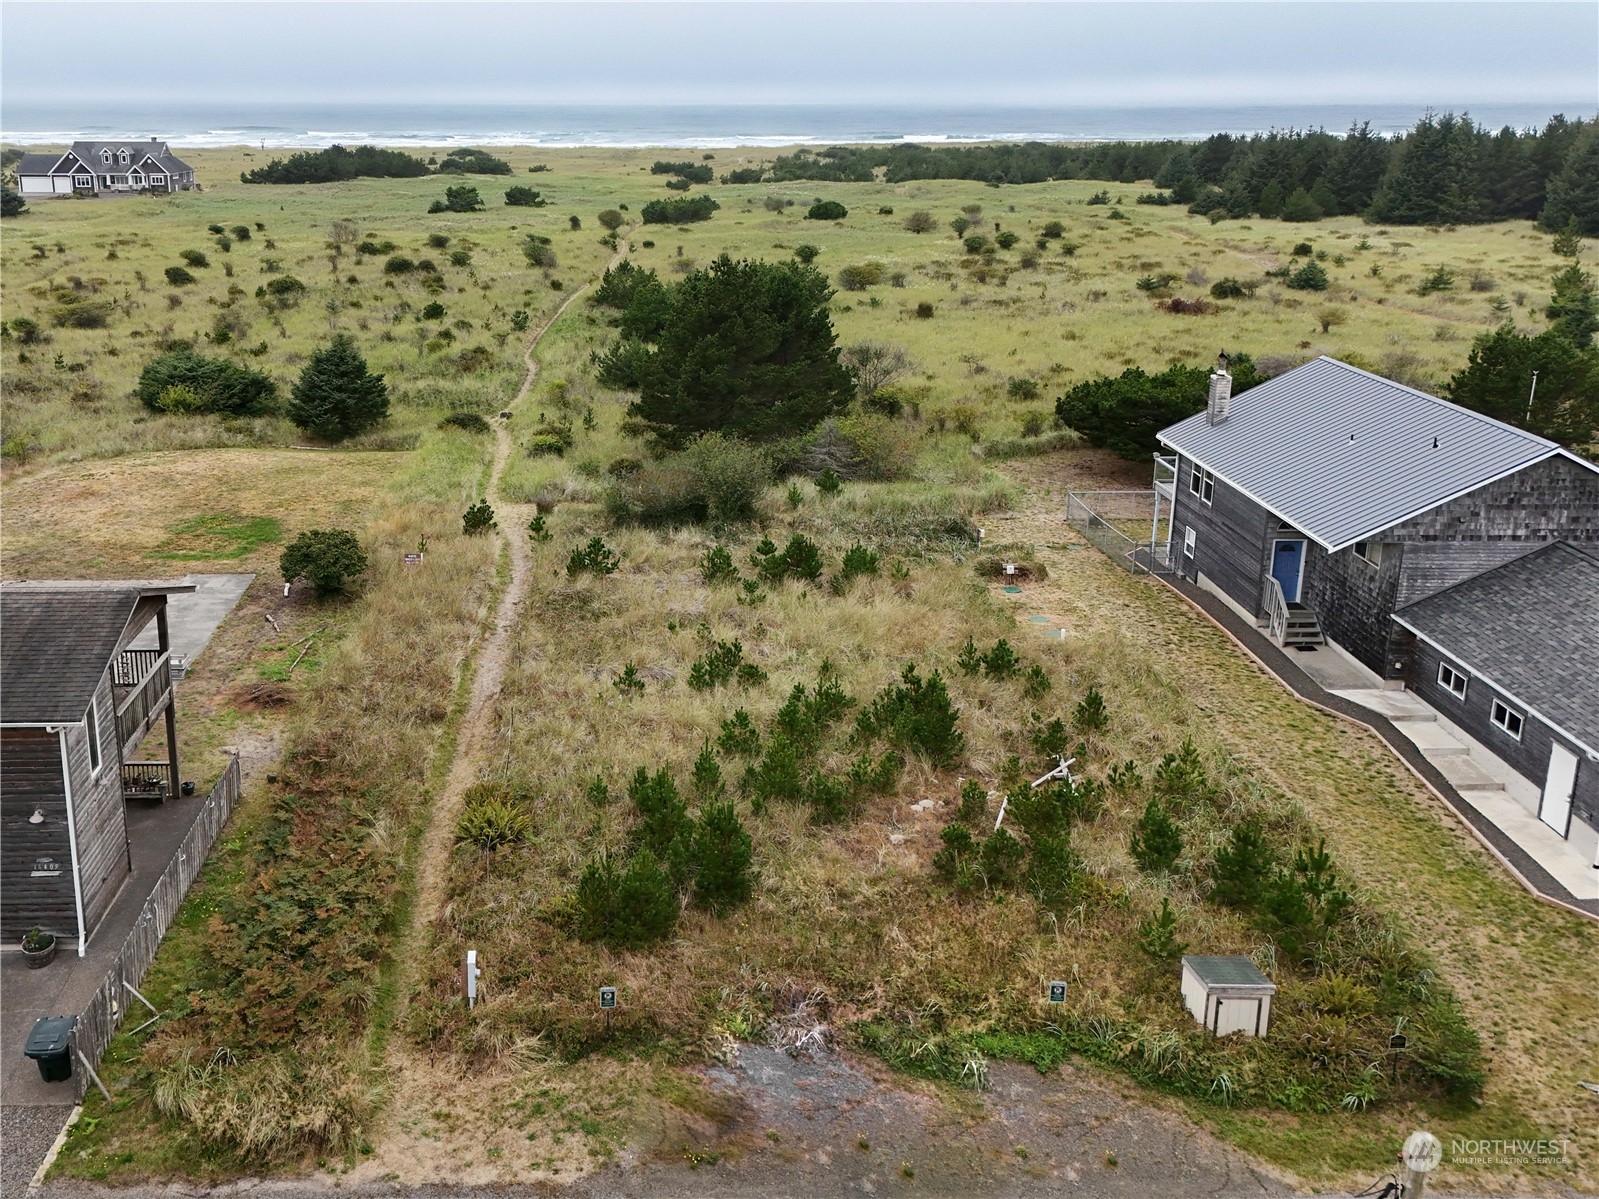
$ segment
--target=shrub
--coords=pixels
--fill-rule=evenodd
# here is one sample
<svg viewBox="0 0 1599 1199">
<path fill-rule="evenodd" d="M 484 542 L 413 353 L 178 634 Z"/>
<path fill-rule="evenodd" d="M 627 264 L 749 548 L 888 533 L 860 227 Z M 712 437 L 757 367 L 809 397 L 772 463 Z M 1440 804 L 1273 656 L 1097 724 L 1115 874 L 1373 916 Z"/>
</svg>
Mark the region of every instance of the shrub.
<svg viewBox="0 0 1599 1199">
<path fill-rule="evenodd" d="M 595 536 L 584 546 L 573 550 L 566 567 L 567 576 L 573 579 L 584 573 L 603 578 L 616 572 L 620 566 L 620 557 L 608 547 L 601 537 Z"/>
<path fill-rule="evenodd" d="M 1036 399 L 1039 394 L 1039 388 L 1037 382 L 1031 379 L 1018 377 L 1008 380 L 1006 390 L 1008 398 L 1017 401 L 1030 401 Z M 1041 426 L 1031 433 L 1025 435 L 1035 436 L 1043 431 Z"/>
<path fill-rule="evenodd" d="M 707 195 L 672 199 L 659 199 L 648 202 L 641 210 L 640 216 L 643 224 L 683 224 L 709 220 L 720 207 L 719 202 Z"/>
<path fill-rule="evenodd" d="M 1077 384 L 1056 401 L 1056 416 L 1064 425 L 1079 432 L 1090 445 L 1108 449 L 1130 460 L 1147 460 L 1147 455 L 1159 448 L 1157 434 L 1165 427 L 1204 409 L 1208 382 L 1208 369 L 1178 365 L 1153 376 L 1138 368 L 1129 368 L 1114 378 L 1101 377 Z M 1233 392 L 1237 395 L 1262 381 L 1247 354 L 1232 355 Z"/>
<path fill-rule="evenodd" d="M 838 280 L 840 287 L 847 291 L 862 291 L 882 283 L 886 271 L 880 262 L 868 262 L 860 265 L 845 266 L 839 273 Z"/>
<path fill-rule="evenodd" d="M 1423 281 L 1416 287 L 1416 294 L 1424 296 L 1438 292 L 1452 290 L 1455 285 L 1455 276 L 1447 267 L 1439 266 L 1429 273 Z"/>
<path fill-rule="evenodd" d="M 482 535 L 498 527 L 494 511 L 485 498 L 466 509 L 462 516 L 463 534 L 470 536 Z"/>
<path fill-rule="evenodd" d="M 1007 231 L 1002 231 L 996 235 L 995 242 L 1001 250 L 1009 250 L 1015 246 L 1019 240 L 1018 235 L 1013 232 Z"/>
<path fill-rule="evenodd" d="M 805 219 L 814 220 L 835 221 L 845 219 L 848 214 L 847 209 L 837 201 L 825 200 L 814 203 L 806 213 Z"/>
<path fill-rule="evenodd" d="M 514 801 L 491 794 L 469 794 L 464 811 L 457 824 L 455 838 L 457 844 L 470 844 L 485 854 L 526 843 L 531 839 L 532 823 L 526 808 Z"/>
<path fill-rule="evenodd" d="M 589 863 L 578 882 L 574 900 L 574 930 L 580 939 L 601 942 L 615 949 L 640 949 L 672 933 L 680 907 L 671 881 L 654 856 L 642 850 L 634 854 L 626 866 L 620 870 L 608 855 Z"/>
<path fill-rule="evenodd" d="M 491 431 L 489 423 L 484 417 L 476 413 L 459 411 L 450 413 L 440 420 L 438 427 L 442 430 L 454 428 L 473 433 L 487 433 Z"/>
<path fill-rule="evenodd" d="M 837 496 L 842 488 L 842 479 L 832 467 L 828 465 L 816 476 L 815 485 L 819 494 L 824 497 L 829 498 Z"/>
<path fill-rule="evenodd" d="M 915 316 L 919 319 L 931 319 L 934 315 L 935 311 L 935 307 L 931 302 L 925 301 L 920 301 L 915 308 Z"/>
<path fill-rule="evenodd" d="M 476 186 L 460 185 L 446 188 L 445 200 L 435 201 L 428 208 L 429 213 L 451 212 L 462 213 L 482 211 L 485 206 Z"/>
<path fill-rule="evenodd" d="M 368 559 L 355 534 L 345 529 L 304 530 L 280 555 L 280 571 L 286 584 L 304 576 L 320 596 L 342 592 L 349 581 L 359 576 L 367 569 Z"/>
<path fill-rule="evenodd" d="M 510 164 L 481 149 L 463 147 L 451 150 L 437 166 L 438 174 L 471 174 L 508 175 L 513 172 Z"/>
<path fill-rule="evenodd" d="M 381 149 L 368 145 L 351 148 L 336 145 L 319 151 L 303 151 L 292 155 L 286 160 L 273 159 L 268 165 L 241 175 L 242 182 L 256 184 L 290 184 L 323 183 L 364 177 L 383 178 L 405 178 L 425 176 L 429 173 L 427 166 L 418 158 L 397 150 Z M 212 232 L 221 232 L 220 226 L 214 226 Z"/>
<path fill-rule="evenodd" d="M 596 219 L 601 226 L 610 232 L 614 232 L 625 223 L 625 219 L 620 211 L 613 209 L 607 209 L 599 212 Z"/>
<path fill-rule="evenodd" d="M 420 317 L 424 320 L 441 320 L 446 314 L 446 310 L 443 304 L 437 301 L 432 301 L 421 310 Z"/>
<path fill-rule="evenodd" d="M 186 268 L 178 266 L 171 266 L 164 269 L 164 275 L 168 284 L 172 286 L 184 286 L 196 282 L 195 276 Z"/>
<path fill-rule="evenodd" d="M 795 259 L 805 265 L 810 265 L 821 253 L 820 247 L 807 243 L 802 243 L 794 248 L 792 252 Z"/>
<path fill-rule="evenodd" d="M 933 214 L 925 210 L 917 210 L 908 215 L 903 222 L 903 226 L 907 231 L 917 234 L 930 232 L 937 227 L 937 221 Z"/>
<path fill-rule="evenodd" d="M 552 247 L 551 239 L 537 234 L 529 233 L 524 238 L 522 248 L 524 255 L 530 266 L 543 269 L 553 269 L 558 266 L 558 259 Z"/>
<path fill-rule="evenodd" d="M 965 750 L 964 736 L 958 728 L 959 712 L 951 702 L 942 675 L 936 671 L 925 681 L 918 675 L 914 664 L 908 664 L 903 670 L 899 684 L 885 687 L 861 713 L 857 722 L 857 734 L 864 740 L 881 739 L 898 748 L 921 754 L 935 767 L 951 767 L 959 761 Z"/>
<path fill-rule="evenodd" d="M 1004 679 L 1012 677 L 1020 668 L 1020 660 L 1008 640 L 1002 638 L 985 654 L 979 659 L 983 673 L 993 679 Z"/>
<path fill-rule="evenodd" d="M 753 757 L 761 752 L 760 735 L 749 715 L 743 708 L 738 708 L 731 717 L 723 719 L 716 745 L 722 752 L 732 756 Z"/>
<path fill-rule="evenodd" d="M 1243 283 L 1232 277 L 1225 277 L 1212 284 L 1209 290 L 1211 297 L 1218 299 L 1230 299 L 1241 298 L 1251 293 Z"/>
<path fill-rule="evenodd" d="M 979 254 L 991 246 L 986 236 L 979 234 L 974 234 L 963 238 L 963 246 L 968 254 Z"/>
<path fill-rule="evenodd" d="M 410 273 L 415 270 L 415 262 L 410 258 L 404 255 L 394 254 L 387 258 L 383 266 L 384 273 L 397 275 Z"/>
<path fill-rule="evenodd" d="M 781 552 L 776 552 L 775 547 L 763 554 L 760 550 L 773 544 L 767 539 L 756 550 L 755 563 L 758 573 L 769 583 L 776 584 L 787 578 L 813 583 L 821 577 L 824 567 L 819 547 L 803 534 L 795 533 Z"/>
<path fill-rule="evenodd" d="M 241 367 L 225 359 L 206 358 L 185 348 L 162 354 L 148 362 L 141 372 L 135 393 L 146 406 L 154 411 L 215 413 L 238 416 L 258 415 L 270 411 L 275 405 L 277 391 L 275 382 L 264 374 Z"/>
<path fill-rule="evenodd" d="M 1065 229 L 1064 225 L 1061 221 L 1053 220 L 1046 222 L 1042 229 L 1041 236 L 1047 239 L 1058 239 L 1063 237 Z"/>
<path fill-rule="evenodd" d="M 717 545 L 707 550 L 700 563 L 700 571 L 703 581 L 711 586 L 736 583 L 740 576 L 730 553 L 724 546 Z"/>
<path fill-rule="evenodd" d="M 841 580 L 847 581 L 857 577 L 878 575 L 880 563 L 879 555 L 856 542 L 843 555 L 839 576 Z"/>
<path fill-rule="evenodd" d="M 1180 830 L 1158 798 L 1151 797 L 1139 821 L 1129 847 L 1132 856 L 1142 870 L 1149 873 L 1170 871 L 1180 856 L 1183 843 Z"/>
<path fill-rule="evenodd" d="M 180 256 L 187 266 L 195 268 L 204 268 L 209 266 L 208 256 L 202 251 L 190 249 L 180 252 Z"/>
<path fill-rule="evenodd" d="M 607 508 L 613 519 L 652 525 L 711 521 L 720 523 L 745 520 L 754 516 L 759 499 L 772 478 L 767 458 L 755 447 L 719 433 L 708 433 L 691 442 L 687 447 L 618 480 L 606 495 Z"/>
<path fill-rule="evenodd" d="M 1326 291 L 1330 283 L 1325 271 L 1318 263 L 1311 260 L 1289 274 L 1284 281 L 1287 287 L 1295 290 Z"/>
<path fill-rule="evenodd" d="M 307 290 L 306 286 L 293 275 L 284 275 L 268 281 L 263 287 L 266 297 L 273 302 L 270 306 L 282 309 L 295 306 Z"/>
<path fill-rule="evenodd" d="M 370 373 L 351 336 L 336 334 L 328 345 L 314 352 L 294 386 L 286 414 L 298 428 L 333 441 L 362 433 L 388 416 L 388 392 L 383 376 Z"/>
</svg>

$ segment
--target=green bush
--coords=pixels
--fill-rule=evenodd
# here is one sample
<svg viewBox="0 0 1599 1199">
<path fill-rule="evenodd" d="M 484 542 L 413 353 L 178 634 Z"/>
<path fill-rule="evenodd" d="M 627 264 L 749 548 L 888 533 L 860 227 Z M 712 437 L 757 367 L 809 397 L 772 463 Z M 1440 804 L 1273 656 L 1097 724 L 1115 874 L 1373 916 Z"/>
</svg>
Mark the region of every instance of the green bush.
<svg viewBox="0 0 1599 1199">
<path fill-rule="evenodd" d="M 729 584 L 738 582 L 739 575 L 730 552 L 723 546 L 717 545 L 707 550 L 700 563 L 701 578 L 709 585 Z"/>
<path fill-rule="evenodd" d="M 848 212 L 844 205 L 836 201 L 827 200 L 814 203 L 806 213 L 805 219 L 814 220 L 836 221 L 846 219 Z"/>
<path fill-rule="evenodd" d="M 410 273 L 415 270 L 415 262 L 405 255 L 393 254 L 386 259 L 383 269 L 385 273 L 397 275 Z"/>
<path fill-rule="evenodd" d="M 687 682 L 692 690 L 710 690 L 735 680 L 742 682 L 746 679 L 754 680 L 754 676 L 744 673 L 743 648 L 738 640 L 717 642 L 691 664 Z"/>
<path fill-rule="evenodd" d="M 644 205 L 639 213 L 643 224 L 683 224 L 709 220 L 720 207 L 719 203 L 707 194 L 690 197 L 652 200 Z"/>
<path fill-rule="evenodd" d="M 512 173 L 511 164 L 481 149 L 463 147 L 451 150 L 436 168 L 438 174 L 471 174 L 508 175 Z"/>
<path fill-rule="evenodd" d="M 195 268 L 205 268 L 209 266 L 208 256 L 202 251 L 191 249 L 180 252 L 180 256 L 187 266 Z"/>
<path fill-rule="evenodd" d="M 195 276 L 188 270 L 179 266 L 166 267 L 164 273 L 167 283 L 172 286 L 182 286 L 193 284 L 196 280 Z"/>
<path fill-rule="evenodd" d="M 285 582 L 290 583 L 304 576 L 320 596 L 342 592 L 350 581 L 367 570 L 368 559 L 356 535 L 352 531 L 341 529 L 304 530 L 280 555 L 280 571 Z"/>
<path fill-rule="evenodd" d="M 457 844 L 469 844 L 486 853 L 527 843 L 531 838 L 532 822 L 526 808 L 514 801 L 491 794 L 469 795 L 465 808 L 457 824 L 455 838 Z"/>
<path fill-rule="evenodd" d="M 420 311 L 421 320 L 442 320 L 446 314 L 446 310 L 443 304 L 437 301 L 431 301 Z"/>
<path fill-rule="evenodd" d="M 162 354 L 151 360 L 141 371 L 135 393 L 145 406 L 155 411 L 216 413 L 237 416 L 251 416 L 270 412 L 276 405 L 277 391 L 275 382 L 265 374 L 240 367 L 225 359 L 207 358 L 185 348 Z"/>
<path fill-rule="evenodd" d="M 1073 726 L 1076 731 L 1083 734 L 1101 732 L 1108 726 L 1108 713 L 1102 695 L 1097 687 L 1091 687 L 1075 707 L 1073 713 Z"/>
<path fill-rule="evenodd" d="M 504 194 L 506 206 L 529 207 L 540 207 L 546 204 L 539 191 L 522 185 L 516 185 L 507 189 Z"/>
<path fill-rule="evenodd" d="M 440 420 L 438 427 L 442 430 L 455 429 L 473 433 L 487 433 L 491 431 L 490 425 L 484 417 L 476 413 L 458 411 L 450 413 Z"/>
<path fill-rule="evenodd" d="M 821 249 L 813 244 L 802 243 L 794 247 L 792 254 L 795 259 L 804 265 L 810 265 L 821 254 Z"/>
<path fill-rule="evenodd" d="M 1138 943 L 1143 952 L 1157 964 L 1170 966 L 1179 961 L 1188 945 L 1176 939 L 1177 919 L 1170 906 L 1170 899 L 1163 896 L 1160 909 L 1138 925 Z"/>
<path fill-rule="evenodd" d="M 716 746 L 723 752 L 732 756 L 753 757 L 761 752 L 761 740 L 759 732 L 745 709 L 740 708 L 722 722 Z"/>
<path fill-rule="evenodd" d="M 759 449 L 739 440 L 716 432 L 696 438 L 683 449 L 648 465 L 615 483 L 604 497 L 608 511 L 613 520 L 650 525 L 710 522 L 723 523 L 746 520 L 755 515 L 759 499 L 772 478 L 768 461 Z"/>
<path fill-rule="evenodd" d="M 486 499 L 466 508 L 462 518 L 463 534 L 469 536 L 483 535 L 498 527 L 494 511 Z"/>
<path fill-rule="evenodd" d="M 1277 867 L 1276 858 L 1258 825 L 1246 822 L 1233 826 L 1229 843 L 1216 852 L 1212 869 L 1212 884 L 1207 898 L 1213 902 L 1237 909 L 1252 910 L 1259 906 Z"/>
<path fill-rule="evenodd" d="M 821 577 L 824 567 L 819 547 L 803 534 L 795 533 L 780 553 L 769 539 L 764 539 L 752 556 L 752 563 L 762 578 L 769 583 L 776 584 L 790 578 L 806 582 L 815 582 Z"/>
<path fill-rule="evenodd" d="M 1306 263 L 1288 275 L 1284 282 L 1287 287 L 1295 290 L 1324 291 L 1328 289 L 1329 281 L 1326 272 L 1318 263 L 1312 261 Z"/>
<path fill-rule="evenodd" d="M 847 266 L 841 269 L 838 275 L 839 286 L 846 291 L 862 291 L 882 283 L 886 275 L 886 270 L 881 262 L 869 261 L 862 264 Z"/>
<path fill-rule="evenodd" d="M 447 187 L 445 199 L 441 201 L 434 201 L 428 208 L 428 213 L 454 212 L 459 213 L 481 212 L 485 206 L 476 186 L 465 185 Z"/>
<path fill-rule="evenodd" d="M 1212 284 L 1209 290 L 1211 297 L 1218 299 L 1231 299 L 1242 298 L 1252 293 L 1250 289 L 1234 277 L 1225 277 Z"/>
</svg>

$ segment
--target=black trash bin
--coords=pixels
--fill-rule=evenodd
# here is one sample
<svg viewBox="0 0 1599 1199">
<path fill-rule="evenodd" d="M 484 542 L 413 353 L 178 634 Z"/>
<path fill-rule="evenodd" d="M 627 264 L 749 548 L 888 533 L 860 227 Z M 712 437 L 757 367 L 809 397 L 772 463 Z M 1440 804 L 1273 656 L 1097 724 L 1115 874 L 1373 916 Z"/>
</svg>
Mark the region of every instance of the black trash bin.
<svg viewBox="0 0 1599 1199">
<path fill-rule="evenodd" d="M 71 1048 L 71 1035 L 78 1021 L 77 1015 L 56 1017 L 41 1017 L 35 1023 L 27 1039 L 24 1055 L 37 1061 L 41 1077 L 46 1082 L 68 1081 L 72 1075 Z"/>
</svg>

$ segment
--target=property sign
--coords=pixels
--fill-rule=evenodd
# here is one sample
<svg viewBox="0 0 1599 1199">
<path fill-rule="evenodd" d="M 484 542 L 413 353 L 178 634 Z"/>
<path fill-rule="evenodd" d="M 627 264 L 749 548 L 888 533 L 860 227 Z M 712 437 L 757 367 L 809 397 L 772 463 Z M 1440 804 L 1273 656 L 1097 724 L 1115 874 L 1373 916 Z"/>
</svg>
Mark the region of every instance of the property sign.
<svg viewBox="0 0 1599 1199">
<path fill-rule="evenodd" d="M 1048 983 L 1048 1002 L 1055 1004 L 1063 1003 L 1066 1001 L 1068 985 L 1065 981 L 1056 980 Z"/>
<path fill-rule="evenodd" d="M 599 1001 L 599 1007 L 603 1010 L 610 1010 L 617 1007 L 617 988 L 613 986 L 601 986 L 598 991 Z"/>
<path fill-rule="evenodd" d="M 419 565 L 423 562 L 424 556 L 421 552 L 408 552 L 403 555 L 403 564 L 406 566 L 414 566 Z"/>
<path fill-rule="evenodd" d="M 1395 1033 L 1389 1039 L 1389 1048 L 1392 1050 L 1404 1050 L 1408 1045 L 1407 1037 L 1403 1034 Z"/>
</svg>

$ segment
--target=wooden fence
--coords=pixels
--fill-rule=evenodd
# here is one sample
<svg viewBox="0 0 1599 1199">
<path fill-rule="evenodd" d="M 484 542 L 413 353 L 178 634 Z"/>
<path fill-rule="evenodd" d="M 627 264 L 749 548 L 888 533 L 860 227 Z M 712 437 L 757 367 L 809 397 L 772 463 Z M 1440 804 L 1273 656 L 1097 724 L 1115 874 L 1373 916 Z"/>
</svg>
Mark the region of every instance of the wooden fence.
<svg viewBox="0 0 1599 1199">
<path fill-rule="evenodd" d="M 145 1010 L 129 988 L 138 987 L 193 880 L 198 874 L 239 798 L 242 777 L 238 757 L 234 757 L 204 802 L 200 812 L 170 862 L 163 871 L 117 955 L 113 965 L 80 1016 L 74 1039 L 77 1053 L 96 1068 L 130 1004 Z M 80 1061 L 73 1073 L 77 1095 L 80 1100 L 91 1083 Z"/>
</svg>

